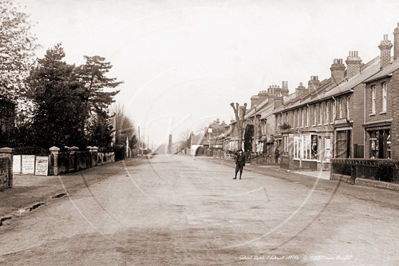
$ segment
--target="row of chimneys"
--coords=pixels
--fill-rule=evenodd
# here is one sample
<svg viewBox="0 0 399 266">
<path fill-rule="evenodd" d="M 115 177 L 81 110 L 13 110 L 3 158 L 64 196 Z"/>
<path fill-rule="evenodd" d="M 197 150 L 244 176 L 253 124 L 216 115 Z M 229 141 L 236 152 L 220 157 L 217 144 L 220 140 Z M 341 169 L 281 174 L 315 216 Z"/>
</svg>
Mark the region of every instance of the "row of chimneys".
<svg viewBox="0 0 399 266">
<path fill-rule="evenodd" d="M 344 81 L 345 79 L 349 79 L 360 73 L 362 65 L 362 60 L 358 55 L 358 51 L 350 51 L 345 63 L 347 64 L 347 70 L 343 63 L 343 59 L 334 59 L 333 63 L 330 68 L 332 81 L 337 85 Z M 380 68 L 383 68 L 389 65 L 391 60 L 391 50 L 394 46 L 394 52 L 393 59 L 395 60 L 399 58 L 399 22 L 394 32 L 394 45 L 388 39 L 388 34 L 384 34 L 384 37 L 379 46 L 380 52 Z M 270 86 L 267 91 L 264 90 L 259 92 L 259 94 L 251 97 L 251 107 L 260 103 L 269 98 L 270 99 L 275 97 L 273 96 L 288 96 L 288 81 L 283 81 L 281 90 L 279 86 L 275 85 Z M 311 77 L 308 83 L 308 87 L 311 93 L 317 90 L 320 86 L 320 81 L 318 80 L 318 76 L 311 76 Z M 299 86 L 294 90 L 298 95 L 305 91 L 306 89 L 301 82 Z"/>
<path fill-rule="evenodd" d="M 280 98 L 284 96 L 288 96 L 289 92 L 288 87 L 288 81 L 282 81 L 282 88 L 281 88 L 277 85 L 273 85 L 269 86 L 268 90 L 262 90 L 257 94 L 259 95 L 253 95 L 251 98 L 251 109 L 254 105 L 258 105 L 268 99 L 270 103 L 270 101 L 275 101 L 275 98 Z"/>
<path fill-rule="evenodd" d="M 330 68 L 332 81 L 337 85 L 344 81 L 345 79 L 349 79 L 356 75 L 360 73 L 362 65 L 361 59 L 358 55 L 358 51 L 350 51 L 348 56 L 346 60 L 347 68 L 345 74 L 345 66 L 342 59 L 334 59 L 333 63 Z M 397 28 L 393 31 L 394 37 L 394 45 L 388 39 L 388 34 L 384 34 L 384 37 L 379 46 L 380 52 L 380 68 L 383 68 L 389 65 L 391 61 L 391 48 L 394 47 L 394 52 L 393 59 L 395 60 L 399 58 L 399 22 Z M 317 76 L 312 76 L 308 83 L 308 86 L 311 92 L 312 92 L 318 89 L 320 85 Z M 296 89 L 296 92 L 300 92 L 306 89 L 302 84 Z"/>
</svg>

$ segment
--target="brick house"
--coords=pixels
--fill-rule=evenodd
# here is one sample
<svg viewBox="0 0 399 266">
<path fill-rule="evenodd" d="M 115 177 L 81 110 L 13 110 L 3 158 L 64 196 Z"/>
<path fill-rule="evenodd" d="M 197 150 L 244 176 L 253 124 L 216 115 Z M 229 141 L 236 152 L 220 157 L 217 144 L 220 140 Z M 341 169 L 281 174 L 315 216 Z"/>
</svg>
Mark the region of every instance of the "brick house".
<svg viewBox="0 0 399 266">
<path fill-rule="evenodd" d="M 376 58 L 363 65 L 357 51 L 351 51 L 346 61 L 347 69 L 341 59 L 334 59 L 333 63 L 330 68 L 332 77 L 319 81 L 317 76 L 311 76 L 306 89 L 302 84 L 296 89 L 296 97 L 290 101 L 284 102 L 283 106 L 275 111 L 276 121 L 276 134 L 281 134 L 283 139 L 281 167 L 285 168 L 323 170 L 329 170 L 331 158 L 363 158 L 364 137 L 362 123 L 364 116 L 364 81 L 379 72 L 379 60 Z"/>
<path fill-rule="evenodd" d="M 390 159 L 399 160 L 399 76 L 399 22 L 397 27 L 394 31 L 394 45 L 388 40 L 388 36 L 386 33 L 379 46 L 380 52 L 380 68 L 378 72 L 364 82 L 365 86 L 365 117 L 363 126 L 365 138 L 365 158 L 378 159 Z M 391 48 L 394 47 L 394 53 L 391 58 Z"/>
<path fill-rule="evenodd" d="M 259 154 L 267 154 L 268 162 L 275 162 L 275 150 L 281 142 L 281 138 L 279 139 L 274 135 L 275 129 L 275 117 L 273 114 L 274 110 L 282 105 L 284 96 L 286 98 L 289 93 L 287 81 L 283 81 L 281 89 L 278 85 L 269 86 L 268 90 L 262 90 L 256 95 L 251 97 L 251 106 L 244 118 L 244 129 L 245 127 L 244 137 L 251 127 L 253 128 L 251 137 L 251 141 L 250 145 L 252 146 L 251 152 Z"/>
</svg>

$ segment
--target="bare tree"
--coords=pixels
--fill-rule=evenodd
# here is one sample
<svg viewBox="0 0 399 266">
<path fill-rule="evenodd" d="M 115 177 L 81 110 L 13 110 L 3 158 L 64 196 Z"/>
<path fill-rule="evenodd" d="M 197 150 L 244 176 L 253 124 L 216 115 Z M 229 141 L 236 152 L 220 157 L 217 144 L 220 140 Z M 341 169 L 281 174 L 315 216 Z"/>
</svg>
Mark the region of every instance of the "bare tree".
<svg viewBox="0 0 399 266">
<path fill-rule="evenodd" d="M 239 135 L 238 146 L 240 150 L 242 146 L 243 128 L 243 123 L 246 111 L 247 111 L 247 103 L 243 103 L 245 104 L 242 106 L 240 106 L 237 102 L 234 106 L 234 103 L 229 104 L 231 105 L 234 110 L 237 129 Z"/>
</svg>

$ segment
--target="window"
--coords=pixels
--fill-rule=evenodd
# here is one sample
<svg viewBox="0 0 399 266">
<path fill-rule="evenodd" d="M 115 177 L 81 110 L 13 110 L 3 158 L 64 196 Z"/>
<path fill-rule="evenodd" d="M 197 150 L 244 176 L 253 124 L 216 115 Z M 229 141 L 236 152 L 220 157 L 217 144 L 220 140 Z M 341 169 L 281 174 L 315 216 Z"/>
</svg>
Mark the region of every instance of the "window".
<svg viewBox="0 0 399 266">
<path fill-rule="evenodd" d="M 375 114 L 375 101 L 376 95 L 375 86 L 371 87 L 371 108 L 372 114 Z"/>
<path fill-rule="evenodd" d="M 349 122 L 350 120 L 350 105 L 351 97 L 347 97 L 347 118 Z"/>
<path fill-rule="evenodd" d="M 302 122 L 301 127 L 303 128 L 305 125 L 305 108 L 303 108 L 302 111 Z"/>
<path fill-rule="evenodd" d="M 310 115 L 310 109 L 308 105 L 307 110 L 307 115 L 306 126 L 309 127 Z"/>
<path fill-rule="evenodd" d="M 388 84 L 384 83 L 382 85 L 382 112 L 386 112 L 387 110 L 387 85 Z"/>
<path fill-rule="evenodd" d="M 369 154 L 371 159 L 390 159 L 391 157 L 391 142 L 390 131 L 391 130 L 388 129 L 384 130 L 379 130 L 369 131 L 369 140 L 370 150 Z"/>
<path fill-rule="evenodd" d="M 330 106 L 329 102 L 327 102 L 326 107 L 326 121 L 327 125 L 329 121 L 329 115 L 330 117 L 329 110 L 329 104 Z"/>
<path fill-rule="evenodd" d="M 283 137 L 283 150 L 286 154 L 288 151 L 288 137 L 289 136 L 285 135 Z"/>
<path fill-rule="evenodd" d="M 333 106 L 333 113 L 332 124 L 336 118 L 336 103 L 337 105 L 336 101 L 334 101 Z"/>
<path fill-rule="evenodd" d="M 319 123 L 321 126 L 323 119 L 323 114 L 324 106 L 321 102 L 320 106 L 320 110 L 319 115 L 320 113 L 320 119 Z"/>
<path fill-rule="evenodd" d="M 300 120 L 301 122 L 300 117 L 300 110 L 298 110 L 297 113 L 297 126 L 299 129 L 300 125 Z"/>
<path fill-rule="evenodd" d="M 314 112 L 313 110 L 313 119 L 314 117 L 313 121 L 314 119 L 313 123 L 314 127 L 316 124 L 317 114 L 316 105 L 314 105 L 313 108 Z"/>
<path fill-rule="evenodd" d="M 343 114 L 343 98 L 340 98 L 339 101 L 339 118 L 342 118 Z"/>
</svg>

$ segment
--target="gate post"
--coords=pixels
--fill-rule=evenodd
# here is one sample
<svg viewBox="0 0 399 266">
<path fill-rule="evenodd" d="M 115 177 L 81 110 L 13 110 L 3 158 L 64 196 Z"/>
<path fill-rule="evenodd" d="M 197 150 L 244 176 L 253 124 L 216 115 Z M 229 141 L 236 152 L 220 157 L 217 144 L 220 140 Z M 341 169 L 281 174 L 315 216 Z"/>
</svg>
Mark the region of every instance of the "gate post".
<svg viewBox="0 0 399 266">
<path fill-rule="evenodd" d="M 49 149 L 53 158 L 53 175 L 59 175 L 59 171 L 58 164 L 59 154 L 60 148 L 54 146 Z"/>
<path fill-rule="evenodd" d="M 7 174 L 8 178 L 8 188 L 12 188 L 13 186 L 13 148 L 3 147 L 5 148 L 0 148 L 0 157 L 3 157 L 8 158 Z"/>
</svg>

